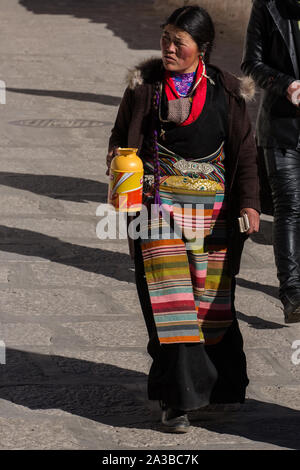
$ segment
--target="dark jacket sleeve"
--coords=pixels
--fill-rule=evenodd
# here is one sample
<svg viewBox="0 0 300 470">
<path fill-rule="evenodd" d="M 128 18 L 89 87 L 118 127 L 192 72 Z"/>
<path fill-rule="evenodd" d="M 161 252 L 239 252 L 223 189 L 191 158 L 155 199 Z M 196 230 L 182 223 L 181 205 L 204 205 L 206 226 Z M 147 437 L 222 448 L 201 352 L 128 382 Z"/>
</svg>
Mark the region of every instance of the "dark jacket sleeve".
<svg viewBox="0 0 300 470">
<path fill-rule="evenodd" d="M 258 160 L 256 143 L 245 99 L 241 95 L 241 85 L 237 79 L 230 74 L 224 73 L 224 85 L 228 92 L 229 116 L 228 138 L 226 147 L 226 152 L 228 152 L 227 167 L 229 179 L 228 186 L 231 203 L 234 208 L 233 212 L 246 208 L 253 208 L 259 212 L 261 211 L 259 193 L 260 192 L 258 170 Z"/>
<path fill-rule="evenodd" d="M 132 116 L 132 112 L 133 92 L 130 88 L 126 88 L 125 92 L 122 99 L 118 112 L 114 126 L 111 132 L 111 136 L 109 140 L 109 150 L 115 147 L 127 147 L 128 137 L 128 133 L 131 120 Z"/>
<path fill-rule="evenodd" d="M 228 243 L 228 257 L 231 274 L 235 276 L 239 273 L 241 259 L 244 243 L 248 236 L 244 233 L 240 233 L 239 226 L 237 222 L 241 209 L 248 208 L 252 208 L 261 213 L 259 194 L 259 184 L 257 160 L 257 150 L 249 116 L 246 107 L 246 101 L 238 95 L 238 88 L 235 93 L 229 95 L 229 134 L 227 144 L 226 152 L 228 152 L 227 167 L 230 175 L 229 188 L 229 200 L 228 225 L 230 236 Z"/>
<path fill-rule="evenodd" d="M 270 35 L 269 25 L 272 20 L 266 6 L 259 0 L 255 0 L 252 9 L 247 31 L 241 68 L 245 75 L 251 76 L 261 88 L 268 89 L 274 93 L 285 97 L 288 86 L 296 79 L 277 70 L 267 64 L 269 51 L 268 47 Z"/>
<path fill-rule="evenodd" d="M 257 149 L 255 140 L 249 115 L 246 106 L 245 100 L 239 100 L 238 111 L 236 118 L 237 119 L 236 124 L 241 129 L 237 129 L 241 138 L 237 166 L 236 179 L 238 187 L 239 197 L 239 205 L 240 210 L 244 208 L 252 208 L 260 212 L 261 210 L 259 194 L 259 184 L 257 156 Z"/>
</svg>

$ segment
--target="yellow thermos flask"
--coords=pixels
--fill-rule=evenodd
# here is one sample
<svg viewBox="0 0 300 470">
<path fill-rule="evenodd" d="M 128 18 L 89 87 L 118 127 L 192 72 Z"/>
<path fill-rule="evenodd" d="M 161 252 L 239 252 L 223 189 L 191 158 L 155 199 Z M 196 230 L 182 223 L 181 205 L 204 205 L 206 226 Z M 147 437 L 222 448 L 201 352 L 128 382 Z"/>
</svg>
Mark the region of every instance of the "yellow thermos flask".
<svg viewBox="0 0 300 470">
<path fill-rule="evenodd" d="M 110 204 L 114 207 L 116 211 L 123 212 L 133 212 L 140 211 L 142 207 L 143 181 L 143 163 L 136 153 L 138 149 L 132 148 L 119 148 L 118 151 L 119 155 L 113 158 L 110 169 L 109 179 L 108 202 Z"/>
</svg>

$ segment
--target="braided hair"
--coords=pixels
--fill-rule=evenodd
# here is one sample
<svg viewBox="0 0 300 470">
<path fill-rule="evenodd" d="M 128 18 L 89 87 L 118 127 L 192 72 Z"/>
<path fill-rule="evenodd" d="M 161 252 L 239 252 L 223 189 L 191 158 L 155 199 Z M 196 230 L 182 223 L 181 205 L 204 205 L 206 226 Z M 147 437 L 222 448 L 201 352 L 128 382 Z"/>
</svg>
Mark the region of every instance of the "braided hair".
<svg viewBox="0 0 300 470">
<path fill-rule="evenodd" d="M 152 148 L 153 152 L 154 181 L 154 195 L 155 193 L 154 204 L 160 206 L 161 202 L 159 193 L 160 175 L 159 149 L 158 146 L 158 130 L 160 126 L 159 122 L 158 113 L 159 104 L 160 98 L 160 85 L 157 81 L 154 86 L 154 91 L 152 99 L 152 108 L 153 144 Z"/>
</svg>

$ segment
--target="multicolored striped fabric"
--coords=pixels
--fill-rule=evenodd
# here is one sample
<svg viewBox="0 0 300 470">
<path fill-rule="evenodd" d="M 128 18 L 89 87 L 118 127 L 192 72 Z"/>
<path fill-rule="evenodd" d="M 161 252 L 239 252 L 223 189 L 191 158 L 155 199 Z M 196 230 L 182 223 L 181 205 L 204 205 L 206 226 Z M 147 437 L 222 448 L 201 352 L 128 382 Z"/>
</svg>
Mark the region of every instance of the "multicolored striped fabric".
<svg viewBox="0 0 300 470">
<path fill-rule="evenodd" d="M 197 312 L 195 308 L 195 304 L 187 254 L 184 242 L 178 238 L 173 240 L 167 240 L 151 241 L 142 243 L 142 251 L 147 282 L 155 321 L 159 339 L 161 344 L 182 342 L 186 343 L 190 343 L 203 341 L 204 338 L 199 335 L 200 332 L 198 324 Z"/>
<path fill-rule="evenodd" d="M 224 190 L 219 183 L 219 189 L 212 191 L 186 189 L 183 182 L 182 188 L 167 183 L 175 176 L 162 178 L 160 187 L 161 211 L 156 218 L 149 216 L 148 227 L 144 227 L 141 235 L 142 241 L 141 245 L 148 288 L 158 335 L 161 344 L 180 343 L 196 343 L 215 344 L 220 341 L 233 320 L 231 306 L 231 278 L 228 272 L 226 238 L 226 206 L 224 202 Z M 187 203 L 190 207 L 187 211 L 183 208 Z M 184 177 L 177 177 L 183 181 Z"/>
</svg>

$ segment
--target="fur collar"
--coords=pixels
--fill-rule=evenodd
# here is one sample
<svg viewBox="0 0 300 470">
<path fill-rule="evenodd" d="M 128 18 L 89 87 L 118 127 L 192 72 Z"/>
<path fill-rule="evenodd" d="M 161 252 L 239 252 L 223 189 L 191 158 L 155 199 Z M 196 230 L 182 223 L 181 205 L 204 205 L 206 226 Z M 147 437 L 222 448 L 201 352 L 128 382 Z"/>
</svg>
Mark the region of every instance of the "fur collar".
<svg viewBox="0 0 300 470">
<path fill-rule="evenodd" d="M 129 71 L 127 77 L 127 83 L 130 89 L 133 90 L 142 85 L 155 83 L 157 81 L 161 81 L 163 76 L 163 67 L 161 59 L 157 58 L 152 58 L 142 62 L 136 67 L 130 70 Z M 255 97 L 255 85 L 253 80 L 249 77 L 236 77 L 233 75 L 220 69 L 216 66 L 210 64 L 216 71 L 220 73 L 225 88 L 229 93 L 238 98 L 243 98 L 246 102 L 252 101 Z"/>
</svg>

